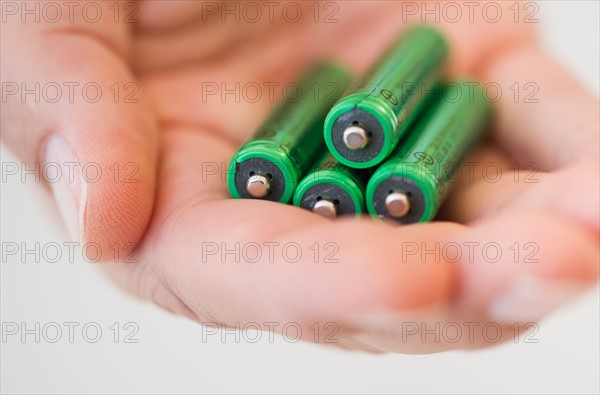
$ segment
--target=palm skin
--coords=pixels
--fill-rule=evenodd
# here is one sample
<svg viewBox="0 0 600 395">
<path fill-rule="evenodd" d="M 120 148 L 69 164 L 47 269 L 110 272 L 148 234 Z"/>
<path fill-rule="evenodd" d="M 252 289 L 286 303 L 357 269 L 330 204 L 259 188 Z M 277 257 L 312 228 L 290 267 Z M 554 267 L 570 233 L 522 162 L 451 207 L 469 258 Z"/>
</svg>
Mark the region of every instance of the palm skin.
<svg viewBox="0 0 600 395">
<path fill-rule="evenodd" d="M 281 87 L 315 59 L 326 55 L 347 64 L 356 74 L 364 70 L 406 24 L 398 23 L 402 2 L 339 3 L 338 24 L 269 22 L 253 24 L 194 23 L 201 17 L 201 5 L 140 3 L 139 23 L 133 28 L 102 39 L 112 50 L 94 41 L 76 42 L 80 31 L 62 32 L 62 41 L 47 40 L 53 50 L 87 65 L 84 72 L 71 65 L 61 72 L 110 81 L 141 81 L 140 103 L 89 107 L 98 117 L 78 122 L 90 127 L 66 137 L 80 160 L 93 160 L 107 167 L 116 160 L 140 165 L 135 184 L 88 185 L 84 218 L 80 223 L 82 239 L 106 246 L 137 241 L 133 262 L 105 263 L 106 272 L 122 287 L 167 309 L 203 323 L 215 322 L 229 326 L 298 323 L 306 340 L 371 351 L 423 353 L 485 346 L 513 338 L 515 321 L 522 329 L 597 282 L 599 214 L 598 102 L 538 48 L 531 26 L 503 18 L 502 23 L 440 23 L 453 48 L 450 75 L 474 74 L 483 82 L 496 82 L 505 92 L 495 107 L 494 123 L 488 140 L 470 154 L 466 161 L 476 164 L 472 175 L 463 170 L 436 222 L 395 228 L 366 218 L 330 221 L 294 207 L 262 201 L 229 199 L 223 168 L 239 145 L 247 139 L 275 103 L 265 90 L 258 103 L 229 96 L 201 94 L 207 81 L 231 89 L 238 83 L 276 84 L 274 98 L 281 98 Z M 406 333 L 406 322 L 432 326 L 459 323 L 497 323 L 503 329 L 501 338 L 492 342 L 479 331 L 456 342 Z M 536 104 L 515 100 L 509 86 L 534 82 L 539 88 Z M 492 242 L 500 246 L 501 256 L 491 264 L 477 248 L 471 260 L 467 253 L 468 246 L 482 246 Z M 423 254 L 437 246 L 460 245 L 463 257 L 451 260 L 444 254 Z M 261 257 L 248 262 L 242 254 L 224 252 L 258 245 Z M 3 121 L 3 130 L 25 117 L 17 104 Z M 316 340 L 311 326 L 334 322 L 335 336 L 324 329 Z M 503 176 L 492 182 L 481 170 L 491 163 Z M 27 159 L 35 155 L 18 147 L 21 136 L 10 136 L 6 140 Z M 50 129 L 64 130 L 66 114 L 60 112 Z M 101 117 L 108 117 L 101 131 L 94 132 Z M 283 251 L 291 242 L 299 246 L 300 258 L 295 249 Z M 58 73 L 49 67 L 36 75 Z M 540 170 L 529 176 L 530 162 Z M 409 253 L 406 246 L 417 246 L 419 253 Z M 110 34 L 96 31 L 86 36 Z M 64 112 L 83 110 L 72 106 Z"/>
</svg>

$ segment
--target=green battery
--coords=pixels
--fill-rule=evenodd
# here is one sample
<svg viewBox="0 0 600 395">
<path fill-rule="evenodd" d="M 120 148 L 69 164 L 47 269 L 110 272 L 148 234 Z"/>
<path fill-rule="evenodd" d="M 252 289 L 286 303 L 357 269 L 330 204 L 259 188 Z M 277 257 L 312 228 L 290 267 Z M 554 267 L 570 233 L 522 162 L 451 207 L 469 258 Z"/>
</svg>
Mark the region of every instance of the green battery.
<svg viewBox="0 0 600 395">
<path fill-rule="evenodd" d="M 381 163 L 394 149 L 402 135 L 422 108 L 422 103 L 426 101 L 428 93 L 437 85 L 440 80 L 448 53 L 448 48 L 442 36 L 435 29 L 425 26 L 421 26 L 409 29 L 370 69 L 361 80 L 357 87 L 333 106 L 326 119 L 324 129 L 325 141 L 331 153 L 343 164 L 355 168 L 367 168 Z"/>
<path fill-rule="evenodd" d="M 436 214 L 448 193 L 461 160 L 486 129 L 490 116 L 490 106 L 482 92 L 475 83 L 464 80 L 450 83 L 437 91 L 436 96 L 422 115 L 418 118 L 406 137 L 402 140 L 386 162 L 377 169 L 369 181 L 366 194 L 366 203 L 369 213 L 373 216 L 406 224 L 430 221 Z"/>
<path fill-rule="evenodd" d="M 258 129 L 250 140 L 243 145 L 233 156 L 228 173 L 228 187 L 232 197 L 239 198 L 261 199 L 286 203 L 292 199 L 294 191 L 303 176 L 325 152 L 322 135 L 323 121 L 328 111 L 348 87 L 351 81 L 349 74 L 334 64 L 326 62 L 316 66 L 303 76 L 297 86 L 298 96 L 293 100 L 288 99 L 282 102 Z"/>
<path fill-rule="evenodd" d="M 328 153 L 315 168 L 308 173 L 300 183 L 294 195 L 293 204 L 331 219 L 338 217 L 350 215 L 359 216 L 365 211 L 364 204 L 365 189 L 369 176 L 373 173 L 373 169 L 354 169 L 343 165 Z"/>
</svg>

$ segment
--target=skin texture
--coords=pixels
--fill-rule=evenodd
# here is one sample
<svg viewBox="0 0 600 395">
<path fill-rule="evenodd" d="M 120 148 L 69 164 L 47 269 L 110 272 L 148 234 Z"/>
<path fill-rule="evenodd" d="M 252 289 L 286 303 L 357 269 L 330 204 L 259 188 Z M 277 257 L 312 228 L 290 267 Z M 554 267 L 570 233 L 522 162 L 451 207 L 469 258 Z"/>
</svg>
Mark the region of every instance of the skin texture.
<svg viewBox="0 0 600 395">
<path fill-rule="evenodd" d="M 76 12 L 74 21 L 23 23 L 15 17 L 2 24 L 2 81 L 35 82 L 95 81 L 104 87 L 136 81 L 138 103 L 115 102 L 109 94 L 92 104 L 82 100 L 33 103 L 13 95 L 2 105 L 2 139 L 27 162 L 43 162 L 48 142 L 59 135 L 81 163 L 95 162 L 108 175 L 112 164 L 136 164 L 135 183 L 107 177 L 86 186 L 84 197 L 78 184 L 73 187 L 79 218 L 75 235 L 81 241 L 99 243 L 105 260 L 112 260 L 118 242 L 118 257 L 135 257 L 125 262 L 102 264 L 109 276 L 125 290 L 199 322 L 243 327 L 247 323 L 297 323 L 305 329 L 314 324 L 336 323 L 332 342 L 325 330 L 314 340 L 314 331 L 305 330 L 306 340 L 353 349 L 422 353 L 489 346 L 513 338 L 510 329 L 494 342 L 477 330 L 472 338 L 422 337 L 406 322 L 425 323 L 427 328 L 469 322 L 482 326 L 491 321 L 504 329 L 517 322 L 521 330 L 597 283 L 599 235 L 599 102 L 536 44 L 535 24 L 514 23 L 510 9 L 498 24 L 489 23 L 479 16 L 474 23 L 438 23 L 451 44 L 450 76 L 469 74 L 502 87 L 489 136 L 466 160 L 478 164 L 472 176 L 463 170 L 439 216 L 438 222 L 396 228 L 367 219 L 330 221 L 294 207 L 260 201 L 230 200 L 223 173 L 207 172 L 207 164 L 225 165 L 275 104 L 265 93 L 257 102 L 201 93 L 204 82 L 225 83 L 230 90 L 236 83 L 278 83 L 274 97 L 281 97 L 281 86 L 318 57 L 333 57 L 360 74 L 408 24 L 401 22 L 403 2 L 340 2 L 335 24 L 314 23 L 309 9 L 299 23 L 289 23 L 276 16 L 275 21 L 223 23 L 199 1 L 139 1 L 135 24 L 104 18 L 98 23 L 88 23 Z M 233 250 L 236 245 L 261 245 L 262 257 L 252 264 L 229 254 L 207 254 L 207 245 Z M 482 258 L 481 248 L 470 259 L 467 243 L 498 243 L 502 253 L 496 262 Z M 515 99 L 509 86 L 534 82 L 539 87 L 534 104 Z M 428 250 L 457 243 L 463 255 L 409 253 L 407 246 Z M 480 170 L 490 163 L 503 172 L 493 183 Z M 292 241 L 300 246 L 301 258 L 292 250 L 285 256 L 281 247 Z M 266 242 L 278 247 L 271 258 Z M 532 250 L 536 263 L 524 258 Z M 510 292 L 525 284 L 526 292 Z M 514 256 L 515 242 L 521 255 Z"/>
</svg>

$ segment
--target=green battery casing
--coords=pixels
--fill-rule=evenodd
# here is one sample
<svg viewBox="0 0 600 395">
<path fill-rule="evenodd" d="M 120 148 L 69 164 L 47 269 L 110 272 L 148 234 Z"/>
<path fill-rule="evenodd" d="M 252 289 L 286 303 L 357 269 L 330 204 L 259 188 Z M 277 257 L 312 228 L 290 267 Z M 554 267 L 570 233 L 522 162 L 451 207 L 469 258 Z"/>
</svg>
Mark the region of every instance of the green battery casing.
<svg viewBox="0 0 600 395">
<path fill-rule="evenodd" d="M 338 209 L 340 215 L 352 215 L 359 216 L 365 211 L 364 200 L 365 191 L 368 180 L 374 169 L 356 169 L 345 166 L 335 159 L 332 155 L 327 153 L 317 166 L 313 169 L 303 178 L 295 192 L 293 201 L 294 205 L 308 209 L 312 208 L 316 202 L 323 198 L 334 202 Z"/>
<path fill-rule="evenodd" d="M 428 95 L 439 83 L 448 54 L 448 48 L 441 34 L 434 29 L 426 26 L 419 26 L 409 30 L 375 63 L 351 92 L 333 106 L 326 119 L 324 129 L 324 137 L 329 150 L 344 165 L 355 168 L 368 168 L 381 163 L 393 150 L 413 119 L 418 115 Z M 343 142 L 343 130 L 352 125 L 360 125 L 370 134 L 369 142 L 364 148 L 355 150 L 348 149 Z"/>
<path fill-rule="evenodd" d="M 326 151 L 322 136 L 323 121 L 328 111 L 348 87 L 351 81 L 350 75 L 336 64 L 324 61 L 313 68 L 301 78 L 297 85 L 299 93 L 296 99 L 282 101 L 254 134 L 234 155 L 230 163 L 227 178 L 228 186 L 231 196 L 235 198 L 253 198 L 245 189 L 245 183 L 250 175 L 259 174 L 269 177 L 273 186 L 269 194 L 263 199 L 287 203 L 292 199 L 294 191 L 302 177 Z"/>
<path fill-rule="evenodd" d="M 366 193 L 366 203 L 369 213 L 375 217 L 394 220 L 403 223 L 427 222 L 433 219 L 451 188 L 454 175 L 464 156 L 484 132 L 490 120 L 490 106 L 478 84 L 465 80 L 448 83 L 444 88 L 439 90 L 429 107 L 416 121 L 414 125 L 385 163 L 380 166 L 369 181 Z M 392 192 L 401 192 L 408 196 L 411 208 L 406 216 L 399 218 L 390 217 L 385 206 L 385 197 Z"/>
</svg>

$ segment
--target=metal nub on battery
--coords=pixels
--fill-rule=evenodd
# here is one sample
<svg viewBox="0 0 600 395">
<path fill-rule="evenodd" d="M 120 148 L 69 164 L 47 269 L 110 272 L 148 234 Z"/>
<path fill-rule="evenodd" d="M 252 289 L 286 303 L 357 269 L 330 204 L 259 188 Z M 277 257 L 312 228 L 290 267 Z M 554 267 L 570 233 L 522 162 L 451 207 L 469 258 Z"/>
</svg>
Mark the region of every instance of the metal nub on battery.
<svg viewBox="0 0 600 395">
<path fill-rule="evenodd" d="M 299 96 L 293 100 L 287 100 L 281 103 L 245 144 L 236 152 L 231 161 L 227 179 L 230 194 L 235 198 L 261 199 L 285 203 L 290 201 L 300 180 L 326 150 L 322 140 L 323 121 L 328 111 L 350 84 L 350 76 L 343 70 L 331 63 L 321 63 L 304 76 L 298 85 Z"/>
<path fill-rule="evenodd" d="M 401 192 L 392 192 L 386 197 L 385 202 L 385 207 L 387 211 L 390 216 L 395 218 L 399 218 L 403 217 L 409 213 L 410 209 L 410 201 L 408 197 L 405 193 Z"/>
<path fill-rule="evenodd" d="M 349 149 L 355 150 L 364 148 L 368 141 L 368 136 L 366 131 L 362 127 L 358 126 L 350 126 L 345 130 L 343 135 L 343 139 L 345 146 Z"/>
<path fill-rule="evenodd" d="M 324 137 L 329 150 L 342 164 L 355 168 L 369 168 L 382 162 L 393 150 L 411 123 L 422 109 L 427 97 L 439 82 L 448 51 L 445 41 L 437 31 L 429 27 L 421 26 L 409 30 L 375 63 L 362 80 L 350 93 L 335 104 L 327 116 L 324 129 Z"/>
<path fill-rule="evenodd" d="M 442 89 L 437 90 L 434 98 L 427 109 L 420 115 L 411 129 L 390 156 L 387 161 L 378 168 L 368 182 L 366 194 L 366 205 L 369 213 L 375 217 L 404 224 L 429 221 L 433 219 L 451 188 L 456 171 L 463 157 L 483 133 L 488 123 L 490 112 L 490 106 L 480 89 L 473 89 L 474 82 L 462 80 L 448 84 Z"/>
<path fill-rule="evenodd" d="M 270 189 L 270 183 L 268 178 L 264 176 L 260 175 L 252 175 L 248 180 L 246 186 L 247 191 L 252 197 L 257 198 L 263 198 L 269 195 Z"/>
<path fill-rule="evenodd" d="M 364 192 L 369 176 L 373 173 L 372 169 L 364 170 L 349 168 L 341 164 L 331 155 L 327 153 L 314 169 L 310 171 L 300 183 L 294 196 L 293 204 L 328 218 L 333 219 L 339 216 L 358 216 L 364 212 Z"/>
<path fill-rule="evenodd" d="M 329 200 L 319 200 L 313 205 L 312 210 L 313 212 L 329 219 L 333 219 L 337 217 L 337 208 L 336 203 Z M 338 203 L 339 205 L 339 200 Z"/>
</svg>

